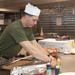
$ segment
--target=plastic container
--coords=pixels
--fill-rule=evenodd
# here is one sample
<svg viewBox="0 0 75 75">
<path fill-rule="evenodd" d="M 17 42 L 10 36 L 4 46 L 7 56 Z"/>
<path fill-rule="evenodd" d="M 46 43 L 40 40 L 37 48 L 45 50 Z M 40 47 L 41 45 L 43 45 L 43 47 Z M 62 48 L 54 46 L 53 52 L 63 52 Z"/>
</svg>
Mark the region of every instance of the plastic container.
<svg viewBox="0 0 75 75">
<path fill-rule="evenodd" d="M 58 58 L 57 61 L 55 69 L 55 75 L 59 75 L 60 71 L 61 63 L 60 58 Z"/>
<path fill-rule="evenodd" d="M 46 71 L 47 75 L 52 75 L 51 70 L 50 62 L 49 64 L 48 62 L 46 66 L 47 68 L 47 73 Z"/>
<path fill-rule="evenodd" d="M 55 74 L 55 75 L 59 75 L 60 71 L 59 65 L 57 64 L 56 63 Z"/>
</svg>

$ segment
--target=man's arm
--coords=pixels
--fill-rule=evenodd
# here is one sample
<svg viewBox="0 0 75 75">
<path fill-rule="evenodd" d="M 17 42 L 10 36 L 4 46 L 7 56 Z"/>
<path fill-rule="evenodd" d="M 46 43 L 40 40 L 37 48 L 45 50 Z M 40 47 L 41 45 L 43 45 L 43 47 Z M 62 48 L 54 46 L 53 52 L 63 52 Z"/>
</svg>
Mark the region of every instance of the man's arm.
<svg viewBox="0 0 75 75">
<path fill-rule="evenodd" d="M 25 41 L 18 43 L 29 53 L 34 57 L 41 60 L 45 62 L 47 62 L 51 60 L 47 55 L 47 54 L 44 53 L 37 48 L 33 45 L 32 44 L 32 43 L 28 41 Z"/>
<path fill-rule="evenodd" d="M 31 41 L 31 43 L 39 50 L 43 53 L 47 55 L 48 57 L 48 54 L 41 45 L 36 42 L 36 40 Z M 56 63 L 56 59 L 50 55 L 49 58 L 52 59 L 51 64 L 52 67 L 54 67 Z"/>
<path fill-rule="evenodd" d="M 39 44 L 38 44 L 36 40 L 32 40 L 34 41 L 31 41 L 32 45 L 45 54 L 48 55 L 48 52 L 44 50 L 44 48 Z"/>
</svg>

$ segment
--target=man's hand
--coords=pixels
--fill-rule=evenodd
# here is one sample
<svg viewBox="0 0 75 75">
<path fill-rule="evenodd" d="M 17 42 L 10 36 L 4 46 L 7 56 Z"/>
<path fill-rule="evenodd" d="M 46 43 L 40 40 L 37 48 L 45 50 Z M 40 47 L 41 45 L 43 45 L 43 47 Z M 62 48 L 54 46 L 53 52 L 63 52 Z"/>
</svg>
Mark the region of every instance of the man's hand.
<svg viewBox="0 0 75 75">
<path fill-rule="evenodd" d="M 49 55 L 50 59 L 52 59 L 51 63 L 51 67 L 54 68 L 56 65 L 56 59 L 54 57 L 50 56 Z"/>
</svg>

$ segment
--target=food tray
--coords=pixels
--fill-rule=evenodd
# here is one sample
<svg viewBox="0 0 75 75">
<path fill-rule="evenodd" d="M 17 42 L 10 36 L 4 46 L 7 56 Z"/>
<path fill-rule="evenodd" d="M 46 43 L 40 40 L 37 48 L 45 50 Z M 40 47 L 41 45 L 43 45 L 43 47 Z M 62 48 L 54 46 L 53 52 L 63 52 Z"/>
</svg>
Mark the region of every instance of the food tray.
<svg viewBox="0 0 75 75">
<path fill-rule="evenodd" d="M 25 59 L 18 61 L 17 62 L 6 65 L 2 66 L 2 69 L 9 70 L 11 70 L 13 67 L 18 66 L 26 65 L 31 63 L 33 61 L 27 60 L 23 60 Z"/>
</svg>

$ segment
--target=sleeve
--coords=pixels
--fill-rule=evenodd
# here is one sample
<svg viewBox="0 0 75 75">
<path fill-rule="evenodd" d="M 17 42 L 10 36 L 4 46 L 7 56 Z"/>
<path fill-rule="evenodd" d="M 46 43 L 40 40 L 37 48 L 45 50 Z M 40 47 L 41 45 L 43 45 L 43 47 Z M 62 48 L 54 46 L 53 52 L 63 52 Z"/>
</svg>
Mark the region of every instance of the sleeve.
<svg viewBox="0 0 75 75">
<path fill-rule="evenodd" d="M 14 39 L 17 43 L 28 40 L 28 38 L 27 38 L 25 33 L 22 29 L 18 28 L 13 29 L 15 30 L 11 30 L 10 34 Z"/>
<path fill-rule="evenodd" d="M 32 41 L 33 40 L 35 39 L 32 29 L 30 29 L 29 32 L 28 40 Z"/>
</svg>

